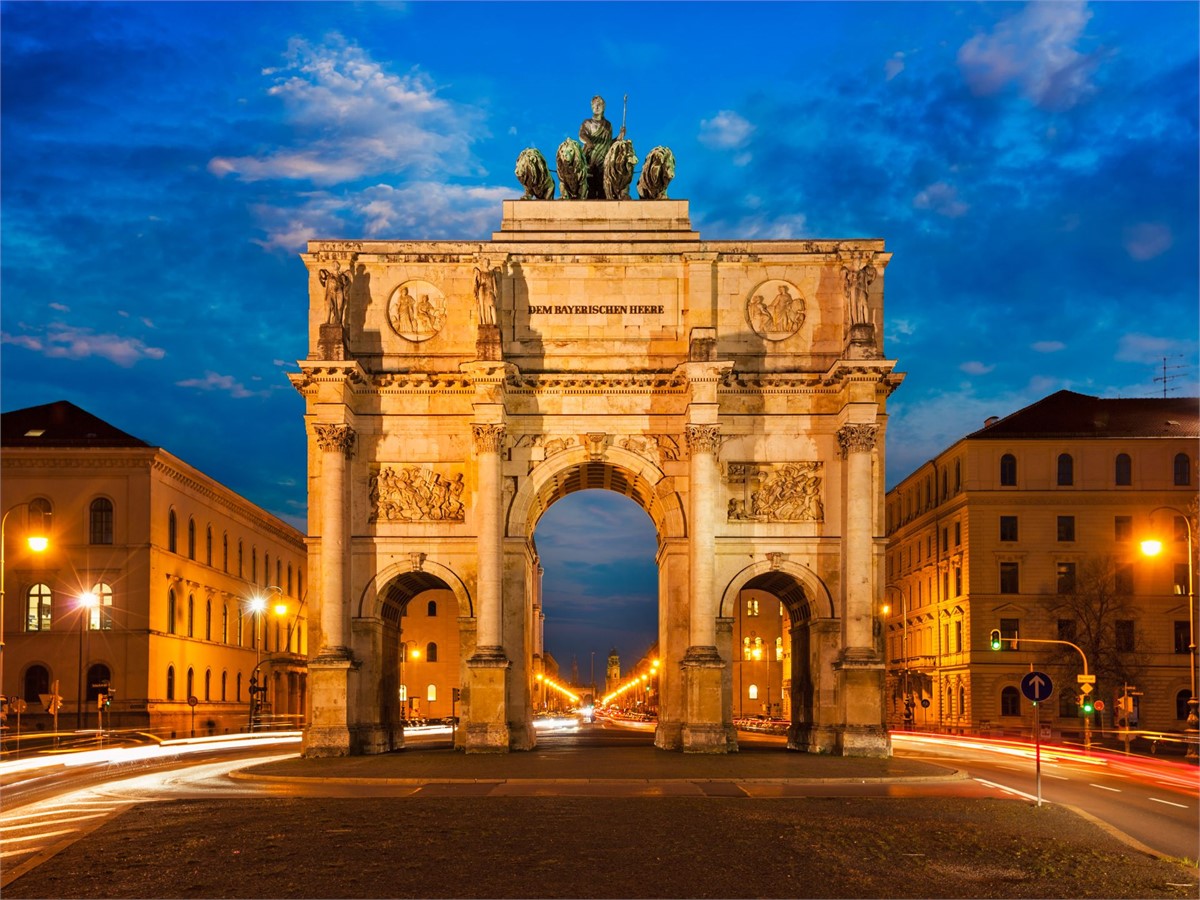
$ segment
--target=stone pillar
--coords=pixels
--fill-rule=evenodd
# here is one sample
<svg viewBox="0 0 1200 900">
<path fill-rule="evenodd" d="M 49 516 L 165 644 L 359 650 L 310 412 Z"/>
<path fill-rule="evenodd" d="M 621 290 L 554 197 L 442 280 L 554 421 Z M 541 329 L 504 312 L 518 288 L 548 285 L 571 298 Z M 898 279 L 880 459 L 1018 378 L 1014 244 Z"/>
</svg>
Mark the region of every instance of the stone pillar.
<svg viewBox="0 0 1200 900">
<path fill-rule="evenodd" d="M 873 514 L 875 497 L 873 462 L 878 426 L 872 423 L 844 425 L 837 434 L 842 456 L 846 461 L 843 555 L 844 571 L 843 648 L 837 665 L 842 715 L 840 747 L 842 755 L 863 756 L 890 756 L 890 744 L 884 721 L 883 691 L 885 671 L 877 650 L 874 632 Z"/>
<path fill-rule="evenodd" d="M 475 652 L 467 662 L 472 682 L 472 719 L 466 725 L 466 752 L 506 752 L 509 748 L 509 731 L 507 722 L 506 677 L 509 664 L 503 645 L 503 525 L 501 511 L 501 452 L 506 428 L 502 423 L 472 424 L 472 433 L 476 459 L 476 515 L 478 524 L 477 547 L 477 643 Z"/>
<path fill-rule="evenodd" d="M 345 570 L 348 541 L 346 462 L 352 455 L 356 436 L 353 428 L 344 424 L 316 424 L 314 429 L 318 447 L 322 450 L 321 483 L 320 617 L 321 639 L 317 654 L 309 663 L 310 722 L 304 733 L 304 754 L 309 757 L 344 756 L 357 751 L 352 738 L 353 698 L 349 677 L 354 665 L 346 640 Z"/>
</svg>

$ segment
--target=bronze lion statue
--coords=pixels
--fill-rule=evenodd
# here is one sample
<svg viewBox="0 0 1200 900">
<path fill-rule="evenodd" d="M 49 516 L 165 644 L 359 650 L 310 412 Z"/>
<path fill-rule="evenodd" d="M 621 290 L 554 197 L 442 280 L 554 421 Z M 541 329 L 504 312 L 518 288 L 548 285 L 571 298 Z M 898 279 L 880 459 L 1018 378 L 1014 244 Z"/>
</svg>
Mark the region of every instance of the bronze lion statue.
<svg viewBox="0 0 1200 900">
<path fill-rule="evenodd" d="M 637 186 L 639 199 L 648 200 L 668 199 L 667 188 L 675 173 L 675 161 L 672 151 L 664 146 L 655 146 L 647 156 Z"/>
<path fill-rule="evenodd" d="M 605 197 L 610 200 L 630 200 L 629 188 L 632 180 L 634 168 L 638 162 L 631 140 L 616 140 L 609 149 L 604 160 L 603 178 Z"/>
<path fill-rule="evenodd" d="M 588 166 L 586 157 L 580 144 L 572 138 L 566 138 L 558 148 L 556 156 L 556 162 L 561 198 L 570 200 L 587 199 L 588 193 Z"/>
<path fill-rule="evenodd" d="M 543 155 L 535 148 L 528 148 L 521 151 L 516 162 L 515 175 L 525 190 L 524 199 L 548 200 L 553 198 L 555 189 L 553 180 Z"/>
</svg>

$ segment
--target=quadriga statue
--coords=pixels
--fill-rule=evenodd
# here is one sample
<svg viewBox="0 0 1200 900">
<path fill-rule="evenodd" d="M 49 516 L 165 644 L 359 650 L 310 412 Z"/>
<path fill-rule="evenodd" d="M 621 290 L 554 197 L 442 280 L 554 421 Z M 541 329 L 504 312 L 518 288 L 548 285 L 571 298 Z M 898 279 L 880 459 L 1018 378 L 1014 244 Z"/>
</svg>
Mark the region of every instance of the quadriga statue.
<svg viewBox="0 0 1200 900">
<path fill-rule="evenodd" d="M 675 173 L 675 161 L 672 151 L 664 146 L 657 146 L 650 151 L 645 160 L 637 188 L 639 199 L 648 200 L 668 199 L 667 188 Z"/>
<path fill-rule="evenodd" d="M 566 138 L 558 148 L 556 155 L 556 162 L 561 198 L 571 200 L 588 198 L 588 163 L 583 149 L 579 143 L 571 138 Z"/>
<path fill-rule="evenodd" d="M 521 151 L 516 162 L 515 175 L 525 190 L 524 199 L 548 200 L 553 198 L 555 188 L 553 179 L 543 156 L 536 148 L 528 148 Z"/>
<path fill-rule="evenodd" d="M 634 153 L 632 142 L 628 140 L 616 140 L 605 155 L 603 177 L 605 198 L 611 200 L 630 200 L 629 188 L 638 159 Z"/>
</svg>

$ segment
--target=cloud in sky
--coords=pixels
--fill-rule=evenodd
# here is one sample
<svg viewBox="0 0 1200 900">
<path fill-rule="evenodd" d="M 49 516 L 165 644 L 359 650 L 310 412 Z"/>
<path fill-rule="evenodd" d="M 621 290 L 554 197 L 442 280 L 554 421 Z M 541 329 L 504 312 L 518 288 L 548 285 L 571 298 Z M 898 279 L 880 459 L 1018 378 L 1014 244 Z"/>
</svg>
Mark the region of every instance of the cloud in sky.
<svg viewBox="0 0 1200 900">
<path fill-rule="evenodd" d="M 968 361 L 960 364 L 959 369 L 964 372 L 971 375 L 985 375 L 991 372 L 995 369 L 995 365 L 988 365 L 978 361 Z"/>
<path fill-rule="evenodd" d="M 204 378 L 195 378 L 185 379 L 175 382 L 176 386 L 206 391 L 219 391 L 227 393 L 233 398 L 238 399 L 261 395 L 262 392 L 253 392 L 249 390 L 232 376 L 223 375 L 210 371 L 205 373 Z"/>
<path fill-rule="evenodd" d="M 1128 227 L 1124 232 L 1124 245 L 1126 250 L 1134 260 L 1143 261 L 1149 260 L 1169 250 L 1174 242 L 1170 227 L 1162 223 L 1141 222 Z"/>
<path fill-rule="evenodd" d="M 107 333 L 97 333 L 86 327 L 54 323 L 42 335 L 0 333 L 0 343 L 12 344 L 54 358 L 82 359 L 93 356 L 102 358 L 119 366 L 127 368 L 144 359 L 161 360 L 167 353 L 161 348 L 148 345 L 138 338 Z"/>
<path fill-rule="evenodd" d="M 699 140 L 708 147 L 724 150 L 739 149 L 745 147 L 756 128 L 752 124 L 736 112 L 729 110 L 721 110 L 711 118 L 701 120 Z"/>
<path fill-rule="evenodd" d="M 1064 350 L 1066 345 L 1062 341 L 1046 340 L 1034 342 L 1031 347 L 1035 352 L 1042 353 L 1052 353 Z"/>
</svg>

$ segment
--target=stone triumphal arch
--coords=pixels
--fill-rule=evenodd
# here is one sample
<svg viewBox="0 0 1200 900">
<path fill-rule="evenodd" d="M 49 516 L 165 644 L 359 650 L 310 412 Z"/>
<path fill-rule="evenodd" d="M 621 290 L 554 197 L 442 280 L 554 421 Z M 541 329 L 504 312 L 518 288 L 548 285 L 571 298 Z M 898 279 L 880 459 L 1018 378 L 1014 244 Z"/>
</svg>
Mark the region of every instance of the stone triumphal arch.
<svg viewBox="0 0 1200 900">
<path fill-rule="evenodd" d="M 686 200 L 505 201 L 500 230 L 488 241 L 313 241 L 308 246 L 310 354 L 292 380 L 307 402 L 313 629 L 307 755 L 383 752 L 403 744 L 397 691 L 404 605 L 428 590 L 457 605 L 461 695 L 459 743 L 468 753 L 533 748 L 531 695 L 540 660 L 540 568 L 532 536 L 542 512 L 572 491 L 599 487 L 625 494 L 647 510 L 658 535 L 660 694 L 657 746 L 700 753 L 736 750 L 731 711 L 731 617 L 741 590 L 766 590 L 785 604 L 792 636 L 792 726 L 788 744 L 797 749 L 853 755 L 888 754 L 875 601 L 882 585 L 885 400 L 901 379 L 883 353 L 883 275 L 889 256 L 879 240 L 706 241 L 692 229 Z"/>
</svg>

